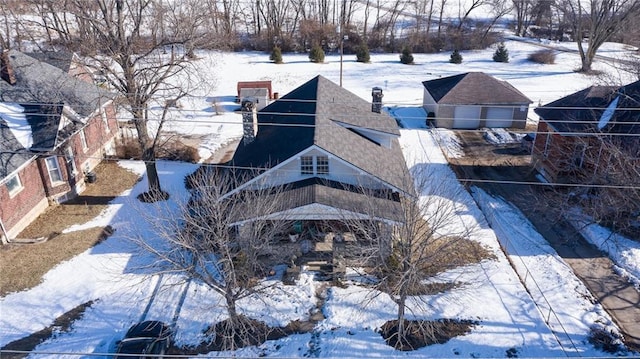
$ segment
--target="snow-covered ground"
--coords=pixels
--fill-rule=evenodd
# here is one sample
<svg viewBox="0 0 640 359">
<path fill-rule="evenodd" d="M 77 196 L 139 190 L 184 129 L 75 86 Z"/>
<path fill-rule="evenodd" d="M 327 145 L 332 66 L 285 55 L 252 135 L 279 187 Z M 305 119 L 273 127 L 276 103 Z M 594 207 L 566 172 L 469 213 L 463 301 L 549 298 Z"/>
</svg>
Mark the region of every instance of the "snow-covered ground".
<svg viewBox="0 0 640 359">
<path fill-rule="evenodd" d="M 383 87 L 385 107 L 407 127 L 401 133 L 401 143 L 409 166 L 427 167 L 433 183 L 440 183 L 459 212 L 459 221 L 452 226 L 478 226 L 473 238 L 488 248 L 497 258 L 444 273 L 436 280 L 461 282 L 465 284 L 445 293 L 411 301 L 412 315 L 417 318 L 450 318 L 471 319 L 480 322 L 469 334 L 412 352 L 398 352 L 387 346 L 376 330 L 384 322 L 395 317 L 396 305 L 385 295 L 374 296 L 369 289 L 354 282 L 343 288 L 330 287 L 323 311 L 326 319 L 318 324 L 315 333 L 295 335 L 232 353 L 209 353 L 215 355 L 300 357 L 306 355 L 325 357 L 505 357 L 510 349 L 520 357 L 606 356 L 587 342 L 588 329 L 597 321 L 609 327 L 610 320 L 599 307 L 588 302 L 583 288 L 566 266 L 512 207 L 476 190 L 474 194 L 484 210 L 489 206 L 507 228 L 519 228 L 504 255 L 496 236 L 472 197 L 464 191 L 447 165 L 441 150 L 455 152 L 455 141 L 445 133 L 434 137 L 425 127 L 422 109 L 422 81 L 469 71 L 482 71 L 506 80 L 532 99 L 535 105 L 548 102 L 593 84 L 598 79 L 574 73 L 580 62 L 576 54 L 559 53 L 555 65 L 541 65 L 528 62 L 526 56 L 539 48 L 531 44 L 507 41 L 511 62 L 506 64 L 492 62 L 493 49 L 463 52 L 464 61 L 461 65 L 449 64 L 449 54 L 414 54 L 416 65 L 407 66 L 399 63 L 397 54 L 372 54 L 372 64 L 361 64 L 346 55 L 344 65 L 344 87 L 369 101 L 372 86 Z M 0 346 L 46 327 L 59 315 L 92 299 L 94 303 L 68 332 L 57 334 L 37 347 L 35 351 L 56 354 L 31 355 L 35 358 L 77 357 L 74 353 L 106 353 L 130 325 L 144 316 L 169 322 L 177 316 L 177 344 L 196 345 L 202 340 L 204 328 L 224 318 L 219 296 L 197 282 L 170 286 L 157 284 L 177 283 L 180 277 L 150 275 L 143 269 L 149 258 L 137 251 L 128 238 L 142 235 L 149 241 L 157 240 L 140 214 L 151 216 L 159 210 L 170 211 L 187 198 L 182 179 L 197 166 L 190 164 L 159 162 L 159 171 L 163 187 L 171 193 L 171 199 L 161 207 L 140 203 L 134 199 L 146 186 L 145 180 L 115 199 L 105 212 L 89 223 L 73 226 L 70 230 L 109 224 L 116 229 L 115 234 L 102 243 L 51 270 L 35 288 L 0 298 Z M 237 81 L 272 80 L 274 91 L 284 94 L 318 74 L 339 82 L 339 55 L 329 54 L 324 65 L 309 63 L 306 55 L 284 54 L 284 65 L 271 64 L 264 53 L 217 53 L 201 52 L 203 76 L 215 81 L 216 87 L 203 88 L 194 96 L 181 101 L 181 107 L 172 113 L 168 129 L 185 135 L 204 137 L 201 154 L 206 155 L 241 133 L 240 115 L 232 112 Z M 318 285 L 311 273 L 304 272 L 296 285 L 290 286 L 268 279 L 273 286 L 268 296 L 249 297 L 239 305 L 242 313 L 273 325 L 283 325 L 295 319 L 306 319 L 316 303 L 315 292 Z M 637 251 L 626 251 L 620 268 L 640 268 L 640 256 Z M 120 162 L 122 166 L 142 174 L 145 166 L 136 162 Z M 596 61 L 595 67 L 615 76 L 621 76 L 613 67 Z M 521 279 L 523 267 L 527 270 L 528 281 Z M 219 103 L 220 116 L 212 106 L 213 102 Z M 541 291 L 532 291 L 532 280 Z M 549 320 L 551 312 L 557 321 Z"/>
</svg>

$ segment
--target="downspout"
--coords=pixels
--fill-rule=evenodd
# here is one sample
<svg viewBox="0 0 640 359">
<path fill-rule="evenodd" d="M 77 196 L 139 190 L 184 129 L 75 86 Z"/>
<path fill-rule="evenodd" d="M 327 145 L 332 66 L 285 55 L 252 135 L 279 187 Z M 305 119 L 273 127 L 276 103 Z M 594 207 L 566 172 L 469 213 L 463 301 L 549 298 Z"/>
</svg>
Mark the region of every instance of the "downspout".
<svg viewBox="0 0 640 359">
<path fill-rule="evenodd" d="M 2 234 L 1 242 L 4 244 L 6 244 L 11 243 L 11 240 L 9 238 L 8 233 L 1 218 L 0 219 L 0 230 Z"/>
</svg>

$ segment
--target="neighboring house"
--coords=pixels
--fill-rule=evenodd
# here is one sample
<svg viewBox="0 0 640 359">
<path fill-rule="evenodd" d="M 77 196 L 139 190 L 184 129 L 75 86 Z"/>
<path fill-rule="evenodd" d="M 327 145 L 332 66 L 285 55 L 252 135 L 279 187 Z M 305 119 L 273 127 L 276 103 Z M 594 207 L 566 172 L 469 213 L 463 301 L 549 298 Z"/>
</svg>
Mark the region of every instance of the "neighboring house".
<svg viewBox="0 0 640 359">
<path fill-rule="evenodd" d="M 573 182 L 581 180 L 572 176 L 577 170 L 589 165 L 588 172 L 594 174 L 608 170 L 608 163 L 613 153 L 605 153 L 612 142 L 616 144 L 616 152 L 620 150 L 635 158 L 640 169 L 640 110 L 640 81 L 623 86 L 592 86 L 535 109 L 540 118 L 533 151 L 533 158 L 536 169 L 549 181 Z M 595 161 L 584 162 L 587 157 Z"/>
<path fill-rule="evenodd" d="M 237 82 L 237 100 L 241 103 L 247 100 L 253 102 L 257 110 L 260 110 L 267 106 L 274 97 L 271 81 L 253 81 L 249 82 Z"/>
<path fill-rule="evenodd" d="M 117 125 L 112 96 L 86 81 L 86 76 L 73 77 L 74 67 L 70 66 L 68 71 L 17 51 L 4 51 L 1 56 L 0 103 L 0 238 L 4 241 L 11 240 L 52 203 L 65 201 L 83 191 L 87 174 L 107 155 L 114 154 Z"/>
<path fill-rule="evenodd" d="M 434 122 L 436 127 L 440 127 L 456 129 L 474 129 L 486 127 L 502 127 L 525 128 L 529 105 L 532 101 L 511 85 L 506 82 L 480 72 L 471 72 L 422 82 L 424 86 L 423 106 L 428 115 L 427 119 Z"/>
<path fill-rule="evenodd" d="M 270 218 L 297 222 L 299 228 L 313 227 L 315 223 L 344 220 L 348 216 L 390 225 L 397 223 L 401 199 L 415 196 L 411 179 L 398 141 L 399 133 L 395 120 L 386 114 L 372 111 L 372 104 L 321 76 L 317 76 L 274 102 L 259 112 L 243 112 L 244 136 L 229 164 L 233 167 L 262 169 L 259 174 L 236 188 L 233 193 L 256 188 L 283 186 L 288 199 L 277 213 L 272 213 Z"/>
</svg>

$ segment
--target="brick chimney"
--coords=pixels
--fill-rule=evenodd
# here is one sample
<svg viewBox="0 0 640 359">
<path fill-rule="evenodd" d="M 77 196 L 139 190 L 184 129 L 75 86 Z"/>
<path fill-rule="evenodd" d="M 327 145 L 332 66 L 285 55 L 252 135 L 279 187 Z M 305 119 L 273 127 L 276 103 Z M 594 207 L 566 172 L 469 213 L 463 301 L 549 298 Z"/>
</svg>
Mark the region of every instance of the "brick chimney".
<svg viewBox="0 0 640 359">
<path fill-rule="evenodd" d="M 381 113 L 382 107 L 382 99 L 383 97 L 382 88 L 378 87 L 373 87 L 372 90 L 372 112 L 377 113 Z"/>
<path fill-rule="evenodd" d="M 15 75 L 13 68 L 11 64 L 9 54 L 9 50 L 4 50 L 0 56 L 0 75 L 1 79 L 11 85 L 15 85 L 17 81 Z"/>
<path fill-rule="evenodd" d="M 245 145 L 250 143 L 254 140 L 258 130 L 257 113 L 255 104 L 252 101 L 246 100 L 241 103 L 241 109 L 243 125 L 243 142 Z"/>
</svg>

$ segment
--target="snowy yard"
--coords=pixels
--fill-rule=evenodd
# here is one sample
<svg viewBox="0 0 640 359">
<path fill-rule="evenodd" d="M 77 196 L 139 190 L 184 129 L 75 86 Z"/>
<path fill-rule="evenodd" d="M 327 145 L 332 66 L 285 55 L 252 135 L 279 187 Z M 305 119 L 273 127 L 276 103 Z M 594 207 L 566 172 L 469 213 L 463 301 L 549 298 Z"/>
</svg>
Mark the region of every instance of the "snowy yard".
<svg viewBox="0 0 640 359">
<path fill-rule="evenodd" d="M 362 64 L 347 56 L 344 65 L 344 87 L 369 101 L 372 86 L 383 87 L 385 107 L 404 124 L 400 140 L 409 167 L 420 166 L 427 168 L 431 181 L 443 184 L 443 193 L 459 212 L 458 221 L 451 226 L 478 226 L 473 239 L 493 252 L 496 258 L 443 273 L 433 280 L 464 283 L 455 289 L 410 303 L 411 317 L 418 319 L 458 318 L 479 321 L 470 334 L 411 352 L 398 352 L 387 345 L 376 329 L 395 316 L 397 307 L 387 295 L 373 295 L 370 289 L 351 281 L 345 288 L 330 287 L 323 311 L 325 317 L 311 334 L 299 334 L 231 353 L 210 353 L 206 356 L 249 356 L 300 357 L 308 354 L 323 357 L 506 357 L 508 350 L 520 357 L 608 356 L 586 341 L 592 325 L 617 330 L 601 307 L 592 303 L 586 290 L 554 251 L 514 207 L 477 189 L 467 193 L 449 168 L 442 151 L 459 152 L 446 133 L 436 136 L 424 127 L 424 114 L 421 109 L 422 81 L 469 71 L 482 71 L 508 81 L 535 102 L 543 104 L 593 84 L 597 79 L 572 72 L 580 65 L 577 55 L 560 52 L 555 65 L 541 65 L 528 62 L 526 56 L 537 49 L 534 45 L 508 41 L 511 63 L 493 63 L 491 50 L 463 52 L 463 65 L 448 64 L 449 54 L 415 54 L 416 66 L 400 65 L 397 54 L 372 54 L 372 64 Z M 140 203 L 134 198 L 146 189 L 146 180 L 116 198 L 105 212 L 91 222 L 74 226 L 68 231 L 109 224 L 116 229 L 113 237 L 51 270 L 37 287 L 0 298 L 0 347 L 49 326 L 56 317 L 87 301 L 95 302 L 67 333 L 59 333 L 37 347 L 33 358 L 77 358 L 77 354 L 97 354 L 109 352 L 128 327 L 143 317 L 171 322 L 177 317 L 177 345 L 194 346 L 202 342 L 204 329 L 225 318 L 221 297 L 197 282 L 171 286 L 179 277 L 150 275 L 144 269 L 150 258 L 138 252 L 128 239 L 138 235 L 155 242 L 147 223 L 139 219 L 159 211 L 171 211 L 188 197 L 182 181 L 197 165 L 161 161 L 158 166 L 163 188 L 171 193 L 171 199 L 161 206 Z M 205 76 L 217 84 L 183 101 L 182 108 L 174 111 L 168 129 L 179 133 L 204 137 L 200 155 L 205 157 L 242 133 L 240 114 L 233 113 L 236 81 L 273 80 L 274 91 L 284 94 L 318 74 L 338 83 L 339 74 L 338 55 L 328 55 L 325 64 L 309 63 L 306 55 L 284 54 L 285 65 L 270 64 L 266 54 L 252 53 L 200 53 Z M 305 271 L 293 287 L 272 279 L 269 295 L 250 297 L 240 303 L 240 312 L 271 325 L 282 326 L 296 319 L 307 319 L 316 302 L 316 288 L 321 284 Z M 640 250 L 621 239 L 621 245 L 610 250 L 621 270 L 640 278 Z M 144 164 L 122 160 L 121 165 L 143 175 Z M 227 111 L 217 116 L 210 106 L 215 100 Z M 595 63 L 598 69 L 620 75 L 604 63 Z M 602 237 L 597 228 L 587 227 L 595 241 Z"/>
</svg>

